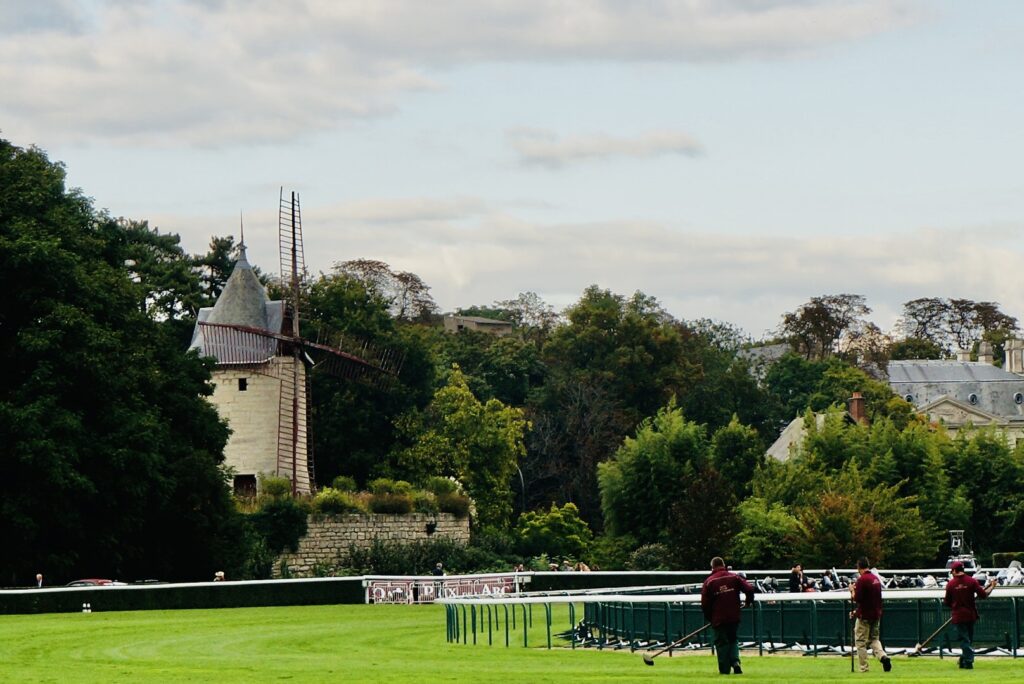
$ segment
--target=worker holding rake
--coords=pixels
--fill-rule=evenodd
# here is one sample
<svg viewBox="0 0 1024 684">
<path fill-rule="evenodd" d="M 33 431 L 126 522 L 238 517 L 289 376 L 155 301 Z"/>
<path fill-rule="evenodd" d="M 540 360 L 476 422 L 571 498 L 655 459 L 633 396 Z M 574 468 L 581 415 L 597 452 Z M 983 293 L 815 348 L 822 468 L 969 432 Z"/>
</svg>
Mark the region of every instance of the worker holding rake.
<svg viewBox="0 0 1024 684">
<path fill-rule="evenodd" d="M 963 563 L 955 560 L 951 567 L 952 577 L 946 586 L 944 602 L 951 610 L 951 621 L 956 627 L 962 651 L 959 661 L 960 669 L 973 669 L 974 653 L 972 646 L 975 623 L 979 617 L 976 605 L 976 599 L 985 599 L 990 595 L 995 585 L 994 578 L 985 588 L 974 578 L 966 574 Z"/>
<path fill-rule="evenodd" d="M 850 588 L 852 599 L 856 607 L 852 614 L 857 618 L 854 633 L 860 672 L 864 673 L 868 672 L 868 662 L 867 651 L 869 644 L 875 657 L 879 659 L 885 673 L 891 670 L 892 664 L 880 641 L 880 623 L 882 615 L 882 587 L 878 576 L 870 570 L 870 565 L 867 559 L 862 557 L 857 562 L 858 579 Z"/>
<path fill-rule="evenodd" d="M 741 601 L 740 594 L 744 594 L 746 605 L 752 605 L 754 600 L 754 589 L 745 579 L 727 570 L 724 560 L 718 556 L 711 560 L 711 574 L 703 583 L 701 595 L 701 604 L 704 615 L 714 630 L 714 640 L 720 674 L 734 674 L 742 674 L 737 635 L 737 631 L 740 620 Z"/>
</svg>

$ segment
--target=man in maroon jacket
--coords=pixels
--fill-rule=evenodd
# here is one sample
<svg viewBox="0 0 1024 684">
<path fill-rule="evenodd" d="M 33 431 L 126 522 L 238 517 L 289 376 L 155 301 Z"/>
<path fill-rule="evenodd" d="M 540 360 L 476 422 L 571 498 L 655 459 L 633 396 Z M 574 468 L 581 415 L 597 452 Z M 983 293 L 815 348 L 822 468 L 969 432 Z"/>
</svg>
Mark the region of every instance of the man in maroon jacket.
<svg viewBox="0 0 1024 684">
<path fill-rule="evenodd" d="M 864 673 L 868 672 L 868 664 L 867 649 L 870 644 L 873 655 L 879 659 L 885 672 L 889 672 L 893 666 L 880 641 L 880 622 L 882 614 L 882 587 L 878 576 L 871 572 L 868 560 L 863 557 L 857 560 L 857 569 L 859 576 L 855 584 L 851 586 L 851 598 L 856 605 L 852 615 L 857 617 L 854 633 L 860 669 Z"/>
<path fill-rule="evenodd" d="M 962 650 L 958 665 L 962 669 L 973 669 L 974 653 L 972 646 L 975 621 L 979 618 L 975 599 L 986 599 L 996 584 L 994 578 L 985 588 L 973 577 L 966 575 L 963 562 L 954 561 L 951 567 L 952 577 L 946 585 L 944 603 L 951 608 L 951 621 L 956 626 Z"/>
<path fill-rule="evenodd" d="M 733 674 L 742 674 L 737 635 L 737 630 L 740 620 L 741 601 L 740 596 L 741 591 L 745 595 L 746 605 L 751 605 L 754 600 L 754 589 L 745 579 L 727 570 L 724 560 L 718 556 L 711 560 L 711 574 L 703 583 L 701 595 L 701 605 L 706 620 L 711 623 L 714 632 L 719 674 L 730 674 L 730 666 Z"/>
</svg>

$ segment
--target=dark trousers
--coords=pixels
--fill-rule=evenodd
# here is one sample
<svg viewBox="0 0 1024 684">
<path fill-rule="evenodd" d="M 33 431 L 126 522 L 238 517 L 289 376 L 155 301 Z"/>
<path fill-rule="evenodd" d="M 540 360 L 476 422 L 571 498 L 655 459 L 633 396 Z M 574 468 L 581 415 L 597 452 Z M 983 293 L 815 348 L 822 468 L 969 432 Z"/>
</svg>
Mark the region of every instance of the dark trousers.
<svg viewBox="0 0 1024 684">
<path fill-rule="evenodd" d="M 974 651 L 972 646 L 974 630 L 974 622 L 964 622 L 956 624 L 958 638 L 960 642 L 962 653 L 960 659 L 960 663 L 964 665 L 971 665 L 974 661 Z"/>
<path fill-rule="evenodd" d="M 729 674 L 732 666 L 740 663 L 739 649 L 737 635 L 738 623 L 725 623 L 713 628 L 719 673 L 724 674 Z"/>
</svg>

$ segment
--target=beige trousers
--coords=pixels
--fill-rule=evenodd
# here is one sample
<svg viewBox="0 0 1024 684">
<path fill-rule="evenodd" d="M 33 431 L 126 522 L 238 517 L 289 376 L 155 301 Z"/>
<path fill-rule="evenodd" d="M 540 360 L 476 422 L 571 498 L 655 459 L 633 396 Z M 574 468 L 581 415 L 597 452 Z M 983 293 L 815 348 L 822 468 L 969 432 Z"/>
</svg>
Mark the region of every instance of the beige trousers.
<svg viewBox="0 0 1024 684">
<path fill-rule="evenodd" d="M 858 618 L 856 622 L 854 634 L 860 670 L 862 672 L 868 672 L 868 659 L 867 650 L 869 645 L 875 658 L 880 659 L 886 655 L 880 640 L 880 620 L 866 620 Z"/>
</svg>

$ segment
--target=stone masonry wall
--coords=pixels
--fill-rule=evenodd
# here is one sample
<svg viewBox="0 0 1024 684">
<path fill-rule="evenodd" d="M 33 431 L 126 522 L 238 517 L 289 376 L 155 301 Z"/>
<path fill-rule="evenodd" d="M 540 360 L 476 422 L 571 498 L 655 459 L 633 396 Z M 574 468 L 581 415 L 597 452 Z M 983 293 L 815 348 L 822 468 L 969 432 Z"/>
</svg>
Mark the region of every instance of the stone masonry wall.
<svg viewBox="0 0 1024 684">
<path fill-rule="evenodd" d="M 312 515 L 308 520 L 307 535 L 300 540 L 298 550 L 294 553 L 283 554 L 274 562 L 273 577 L 280 577 L 282 562 L 286 564 L 292 577 L 315 577 L 314 567 L 333 568 L 347 552 L 350 545 L 368 549 L 375 538 L 384 541 L 403 542 L 424 541 L 432 538 L 445 537 L 461 543 L 469 543 L 470 534 L 468 517 L 460 519 L 449 513 L 440 513 L 436 515 L 418 514 L 342 514 L 315 519 Z M 427 523 L 437 523 L 432 535 L 427 533 Z"/>
</svg>

